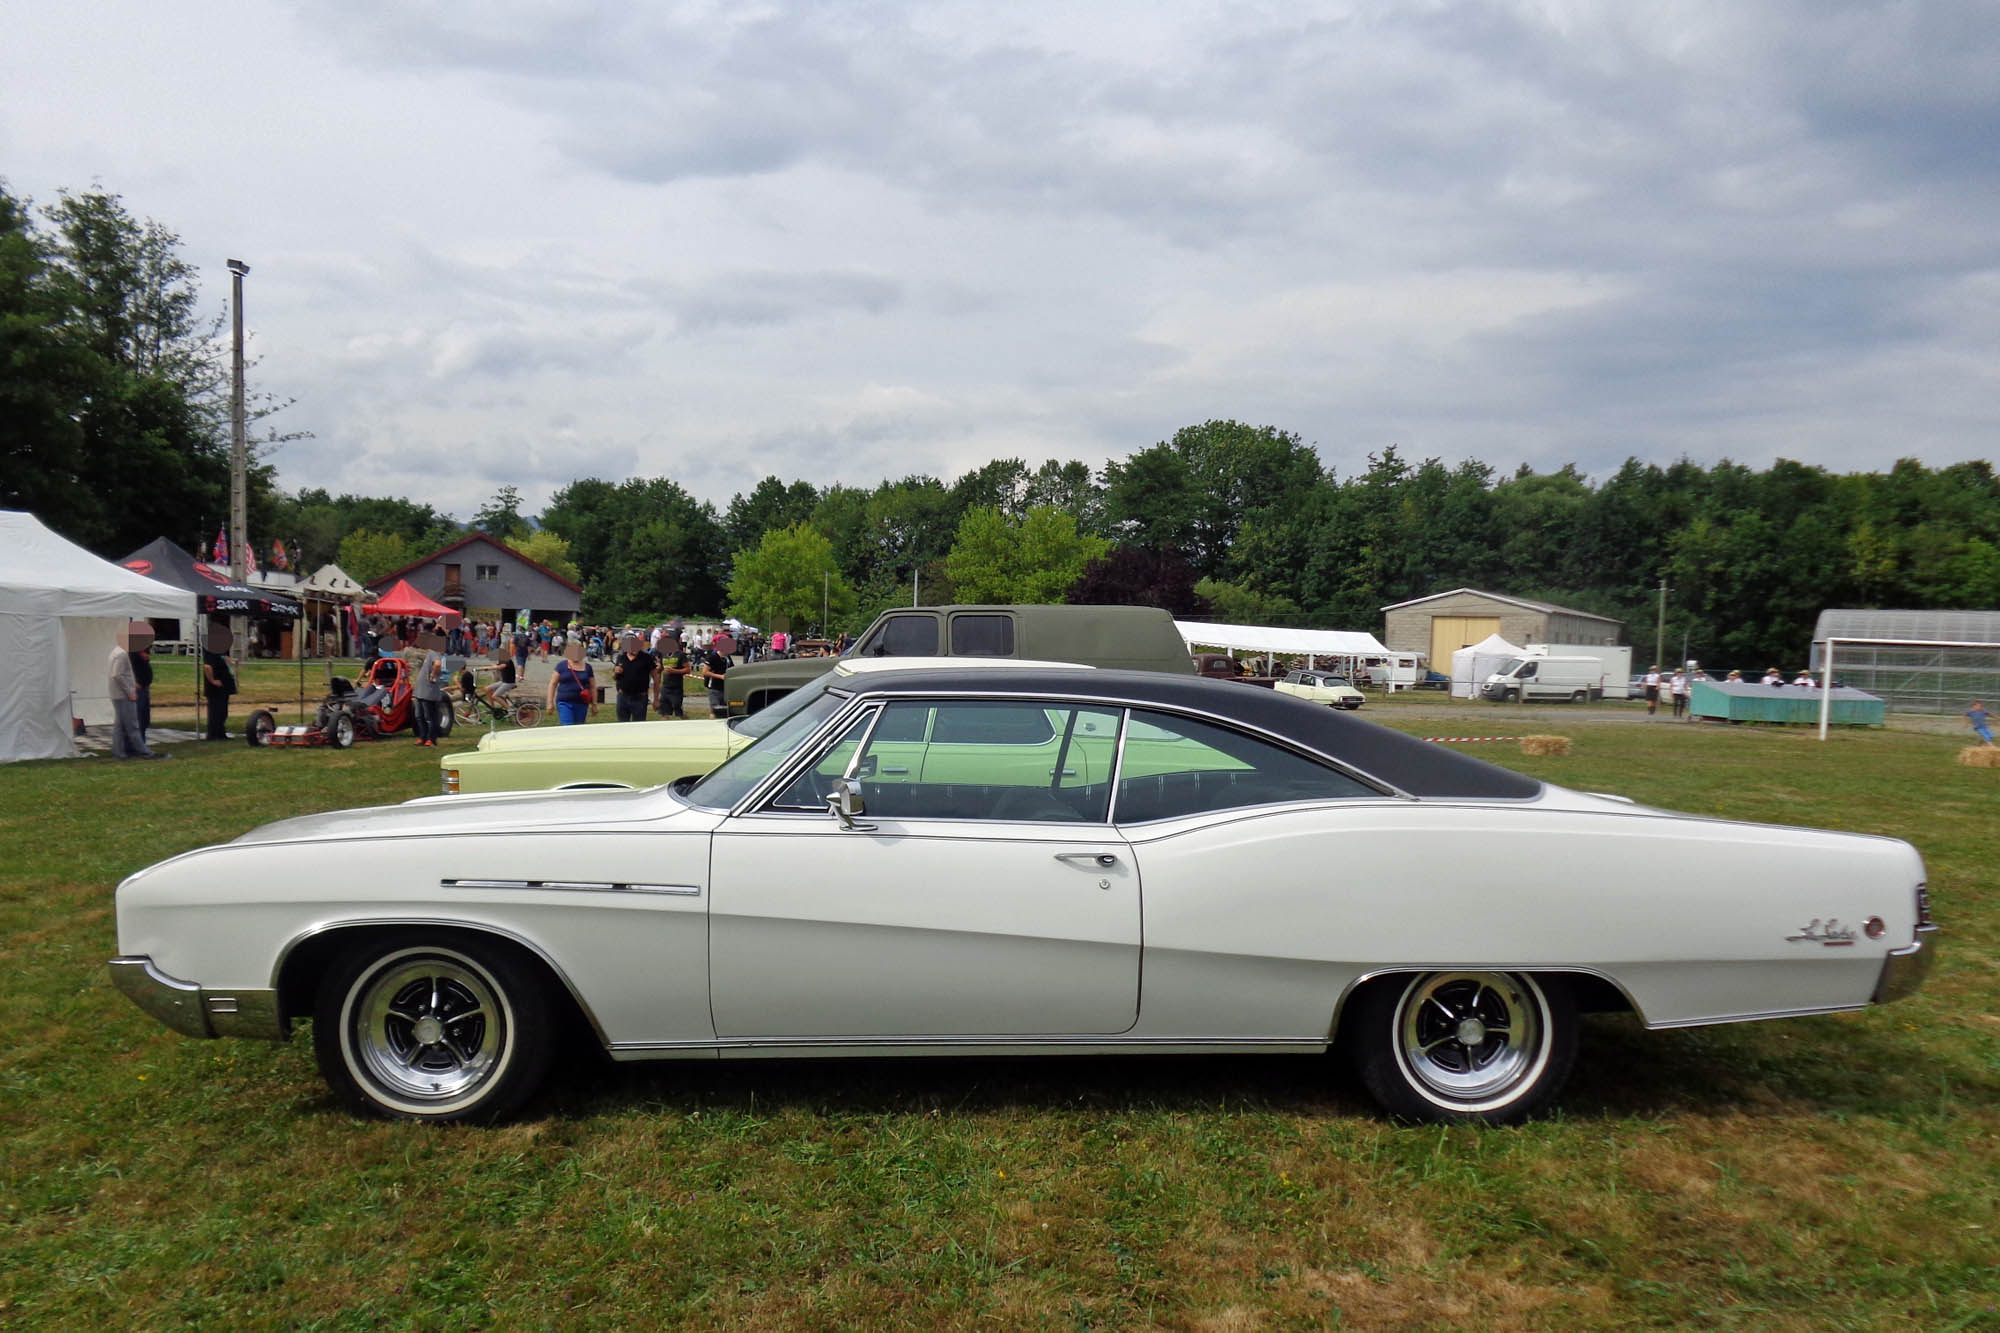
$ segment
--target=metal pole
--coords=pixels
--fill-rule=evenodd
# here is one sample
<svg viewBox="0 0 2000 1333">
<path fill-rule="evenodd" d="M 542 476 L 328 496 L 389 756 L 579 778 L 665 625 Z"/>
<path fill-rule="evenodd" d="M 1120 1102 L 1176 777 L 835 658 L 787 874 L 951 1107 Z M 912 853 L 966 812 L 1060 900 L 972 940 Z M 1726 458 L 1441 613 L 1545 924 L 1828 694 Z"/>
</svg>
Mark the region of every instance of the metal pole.
<svg viewBox="0 0 2000 1333">
<path fill-rule="evenodd" d="M 1656 634 L 1656 650 L 1653 661 L 1657 664 L 1664 662 L 1664 626 L 1666 597 L 1668 590 L 1666 579 L 1662 576 L 1659 587 L 1658 616 Z"/>
<path fill-rule="evenodd" d="M 920 606 L 920 568 L 913 568 L 913 594 L 912 607 Z"/>
<path fill-rule="evenodd" d="M 228 259 L 227 266 L 232 275 L 233 342 L 232 353 L 232 413 L 230 570 L 232 581 L 242 584 L 247 574 L 247 447 L 245 425 L 244 387 L 243 280 L 250 267 L 238 259 Z M 240 657 L 246 649 L 246 617 L 238 612 L 230 620 L 233 649 Z"/>
<path fill-rule="evenodd" d="M 1828 738 L 1830 715 L 1831 681 L 1835 639 L 1829 638 L 1826 642 L 1826 647 L 1822 667 L 1820 714 L 1818 738 L 1822 742 Z"/>
<path fill-rule="evenodd" d="M 822 620 L 820 624 L 820 634 L 822 638 L 828 637 L 828 627 L 830 599 L 830 571 L 823 571 L 823 609 Z"/>
</svg>

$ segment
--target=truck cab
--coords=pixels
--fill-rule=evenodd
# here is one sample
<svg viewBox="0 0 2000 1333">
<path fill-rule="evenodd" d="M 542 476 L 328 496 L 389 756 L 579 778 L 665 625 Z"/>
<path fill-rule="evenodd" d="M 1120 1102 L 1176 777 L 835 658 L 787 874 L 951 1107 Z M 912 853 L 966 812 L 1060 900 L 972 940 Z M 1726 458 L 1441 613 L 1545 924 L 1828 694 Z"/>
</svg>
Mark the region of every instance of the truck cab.
<svg viewBox="0 0 2000 1333">
<path fill-rule="evenodd" d="M 949 605 L 897 608 L 883 612 L 844 655 L 853 658 L 962 656 L 1036 659 L 1111 668 L 1135 669 L 1194 674 L 1186 645 L 1168 612 L 1155 607 L 1042 605 Z M 836 658 L 798 659 L 765 660 L 729 670 L 724 688 L 730 715 L 754 714 L 834 666 Z"/>
</svg>

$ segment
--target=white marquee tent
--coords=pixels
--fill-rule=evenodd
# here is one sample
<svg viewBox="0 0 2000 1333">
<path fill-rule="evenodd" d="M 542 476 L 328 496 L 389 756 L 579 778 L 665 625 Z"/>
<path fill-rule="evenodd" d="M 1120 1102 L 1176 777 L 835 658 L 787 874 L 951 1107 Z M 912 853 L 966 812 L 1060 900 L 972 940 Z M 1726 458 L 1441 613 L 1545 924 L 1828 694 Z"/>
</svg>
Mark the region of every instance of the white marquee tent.
<svg viewBox="0 0 2000 1333">
<path fill-rule="evenodd" d="M 49 530 L 30 513 L 0 510 L 0 761 L 75 757 L 71 717 L 98 724 L 111 722 L 107 663 L 118 632 L 133 620 L 161 616 L 193 623 L 198 615 L 194 595 L 102 560 Z"/>
<path fill-rule="evenodd" d="M 1391 651 L 1371 634 L 1357 631 L 1311 630 L 1176 620 L 1176 627 L 1191 650 L 1197 646 L 1247 652 L 1306 656 L 1312 659 L 1335 658 L 1386 657 Z"/>
<path fill-rule="evenodd" d="M 1458 698 L 1474 698 L 1487 677 L 1500 671 L 1509 659 L 1527 655 L 1524 649 L 1509 642 L 1496 633 L 1477 644 L 1458 649 L 1451 655 L 1451 695 Z"/>
</svg>

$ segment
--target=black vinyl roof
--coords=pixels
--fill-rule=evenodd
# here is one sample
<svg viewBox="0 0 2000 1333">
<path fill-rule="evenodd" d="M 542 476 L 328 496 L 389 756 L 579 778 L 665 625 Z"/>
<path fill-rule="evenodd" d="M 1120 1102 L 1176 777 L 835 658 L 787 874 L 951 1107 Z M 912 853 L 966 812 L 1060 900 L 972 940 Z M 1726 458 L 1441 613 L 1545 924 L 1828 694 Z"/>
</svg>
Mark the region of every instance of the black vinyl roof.
<svg viewBox="0 0 2000 1333">
<path fill-rule="evenodd" d="M 854 673 L 834 686 L 840 691 L 862 696 L 913 692 L 1052 695 L 1178 709 L 1270 732 L 1337 760 L 1413 796 L 1438 799 L 1530 799 L 1543 791 L 1540 781 L 1327 707 L 1271 690 L 1240 683 L 1143 671 L 1048 668 L 978 669 L 915 668 Z"/>
</svg>

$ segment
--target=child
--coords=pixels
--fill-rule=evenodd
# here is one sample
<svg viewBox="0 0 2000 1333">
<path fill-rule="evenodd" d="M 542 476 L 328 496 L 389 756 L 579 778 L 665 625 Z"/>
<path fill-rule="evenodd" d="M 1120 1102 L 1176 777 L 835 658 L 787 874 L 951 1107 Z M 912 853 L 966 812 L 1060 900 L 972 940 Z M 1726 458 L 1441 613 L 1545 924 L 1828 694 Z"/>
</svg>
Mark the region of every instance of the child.
<svg viewBox="0 0 2000 1333">
<path fill-rule="evenodd" d="M 1982 702 L 1975 700 L 1966 714 L 1973 729 L 1985 746 L 1991 747 L 1995 744 L 1989 721 L 1989 715 Z"/>
</svg>

